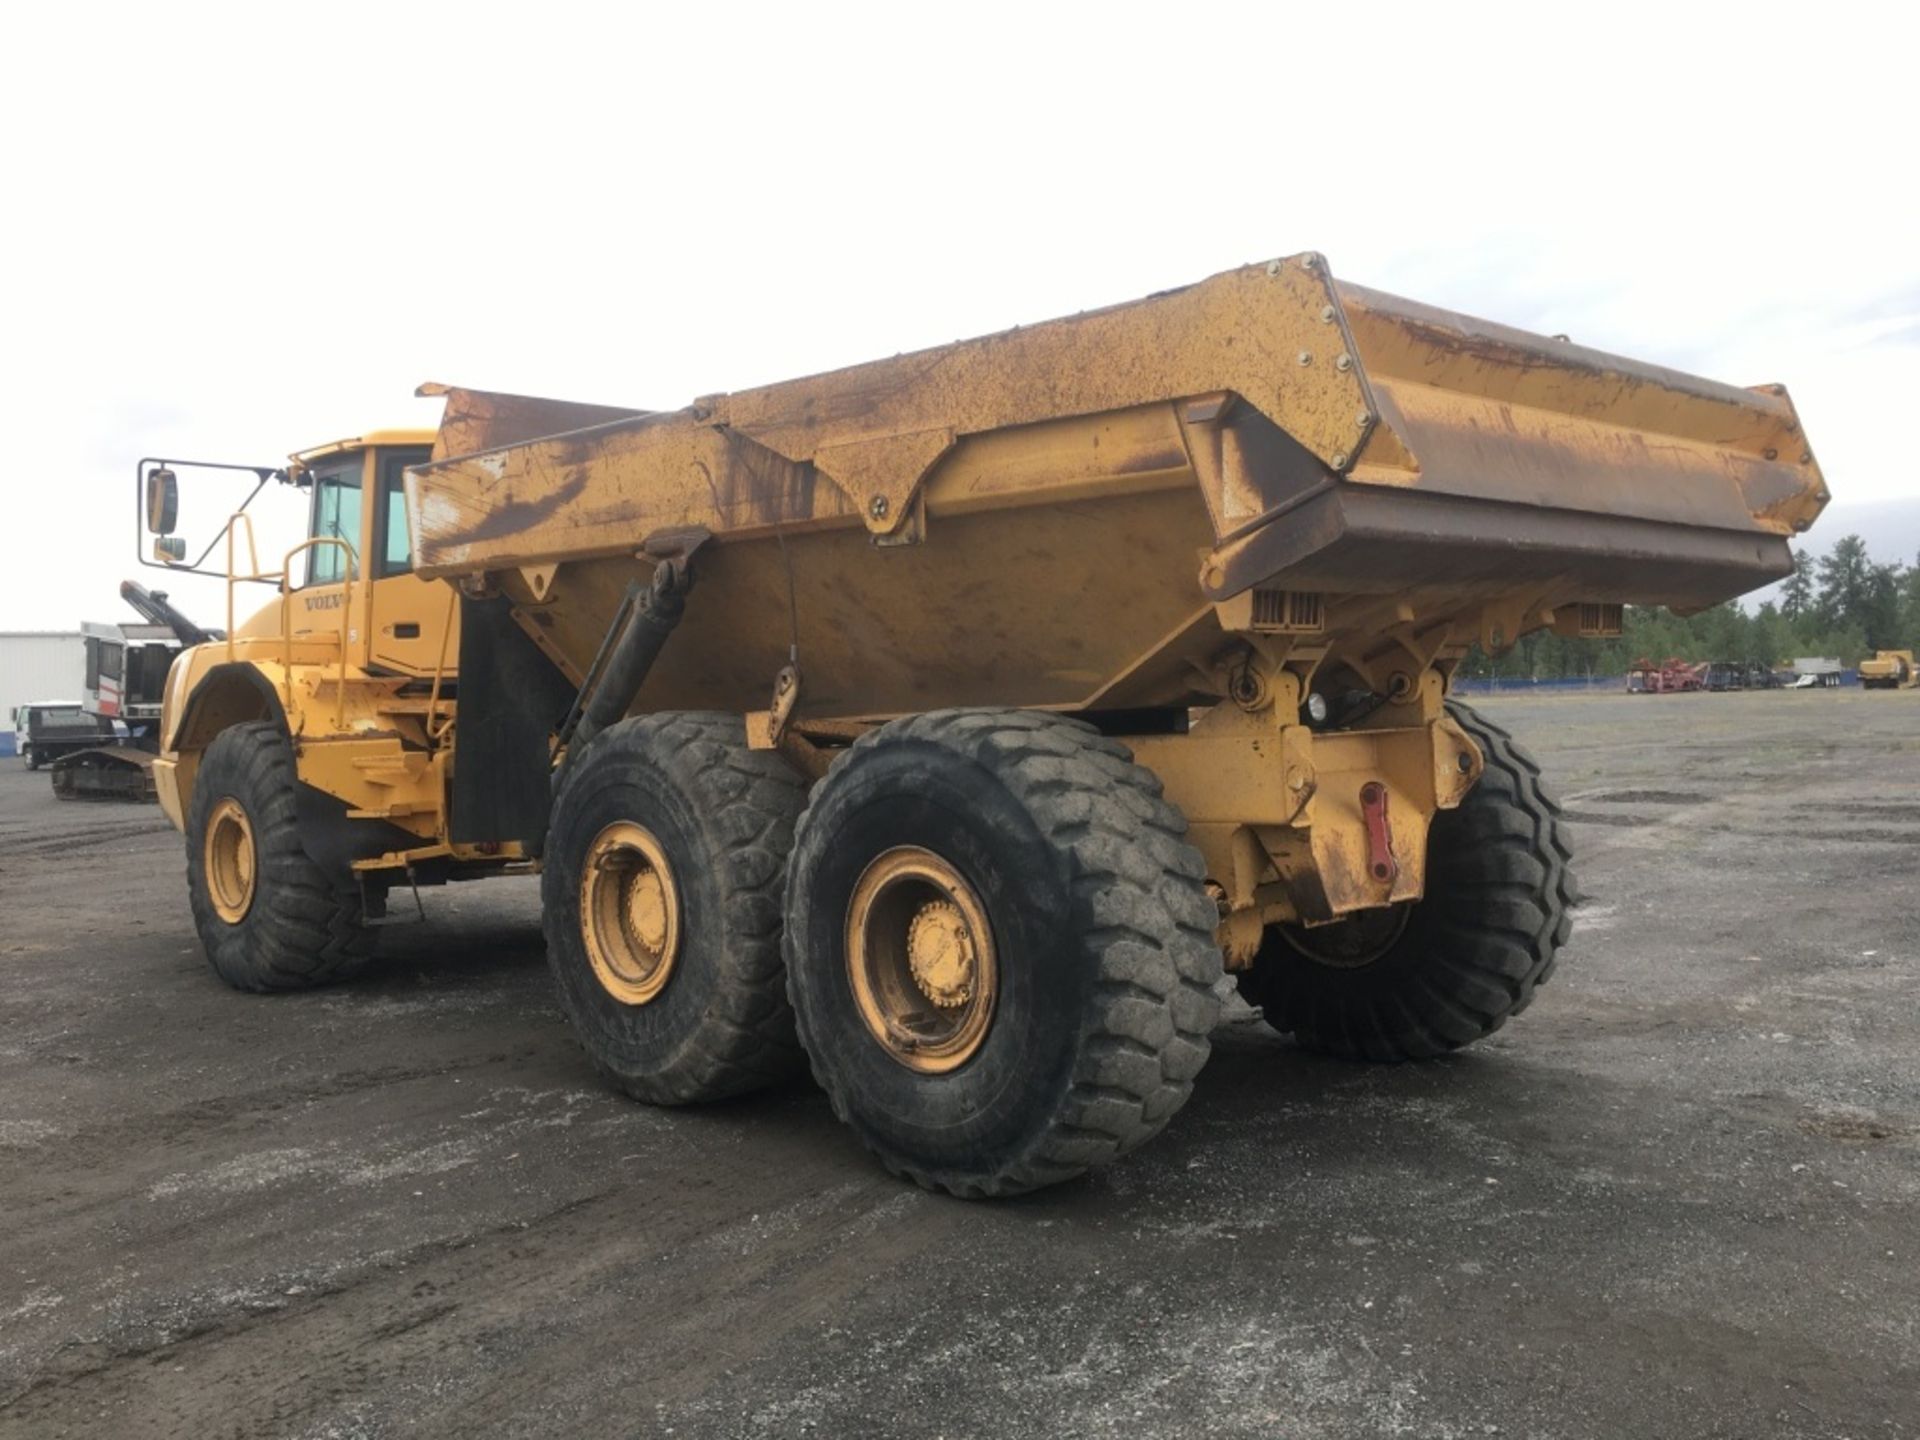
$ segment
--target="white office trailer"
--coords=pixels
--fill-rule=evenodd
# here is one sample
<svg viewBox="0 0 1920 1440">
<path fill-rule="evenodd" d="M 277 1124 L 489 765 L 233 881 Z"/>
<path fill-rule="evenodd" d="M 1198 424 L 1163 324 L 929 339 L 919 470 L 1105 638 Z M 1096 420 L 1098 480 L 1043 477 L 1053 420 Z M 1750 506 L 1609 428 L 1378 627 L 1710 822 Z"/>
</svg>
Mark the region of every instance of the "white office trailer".
<svg viewBox="0 0 1920 1440">
<path fill-rule="evenodd" d="M 0 631 L 0 755 L 9 756 L 16 754 L 13 718 L 17 708 L 32 701 L 80 701 L 85 679 L 85 651 L 80 630 L 70 631 Z"/>
</svg>

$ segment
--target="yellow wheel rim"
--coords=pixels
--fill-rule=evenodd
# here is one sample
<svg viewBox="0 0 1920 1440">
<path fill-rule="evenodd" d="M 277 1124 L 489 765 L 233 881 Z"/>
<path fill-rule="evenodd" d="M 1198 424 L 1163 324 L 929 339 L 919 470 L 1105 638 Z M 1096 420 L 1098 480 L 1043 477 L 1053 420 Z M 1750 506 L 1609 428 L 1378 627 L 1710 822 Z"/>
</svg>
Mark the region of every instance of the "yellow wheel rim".
<svg viewBox="0 0 1920 1440">
<path fill-rule="evenodd" d="M 615 822 L 602 830 L 589 848 L 581 884 L 580 911 L 584 941 L 595 976 L 612 997 L 625 1005 L 645 1005 L 657 997 L 671 978 L 680 940 L 680 907 L 676 884 L 660 841 L 644 827 L 628 822 Z"/>
<path fill-rule="evenodd" d="M 845 949 L 852 992 L 864 1025 L 894 1060 L 917 1072 L 935 1074 L 951 1072 L 977 1053 L 989 1032 L 998 990 L 997 954 L 985 909 L 969 882 L 948 861 L 921 847 L 906 846 L 885 851 L 866 868 L 855 887 L 848 911 Z"/>
<path fill-rule="evenodd" d="M 249 819 L 238 801 L 228 796 L 218 802 L 208 820 L 203 847 L 203 864 L 210 898 L 216 914 L 226 924 L 238 924 L 250 910 L 255 891 L 257 860 L 256 849 Z"/>
</svg>

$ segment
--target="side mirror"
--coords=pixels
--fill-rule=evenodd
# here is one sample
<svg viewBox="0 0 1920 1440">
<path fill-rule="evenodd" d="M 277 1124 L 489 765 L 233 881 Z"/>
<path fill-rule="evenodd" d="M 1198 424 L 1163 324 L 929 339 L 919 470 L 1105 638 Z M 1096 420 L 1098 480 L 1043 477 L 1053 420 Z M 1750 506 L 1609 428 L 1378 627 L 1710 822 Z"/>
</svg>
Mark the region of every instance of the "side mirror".
<svg viewBox="0 0 1920 1440">
<path fill-rule="evenodd" d="M 168 536 L 177 524 L 178 486 L 175 472 L 163 466 L 150 471 L 146 478 L 145 502 L 147 529 L 155 535 Z M 180 542 L 182 553 L 179 558 L 184 558 L 184 542 Z M 161 559 L 160 550 L 156 545 L 156 557 Z"/>
<path fill-rule="evenodd" d="M 186 557 L 186 542 L 184 538 L 173 536 L 164 536 L 155 539 L 152 552 L 155 560 L 161 564 L 172 565 L 183 563 Z"/>
</svg>

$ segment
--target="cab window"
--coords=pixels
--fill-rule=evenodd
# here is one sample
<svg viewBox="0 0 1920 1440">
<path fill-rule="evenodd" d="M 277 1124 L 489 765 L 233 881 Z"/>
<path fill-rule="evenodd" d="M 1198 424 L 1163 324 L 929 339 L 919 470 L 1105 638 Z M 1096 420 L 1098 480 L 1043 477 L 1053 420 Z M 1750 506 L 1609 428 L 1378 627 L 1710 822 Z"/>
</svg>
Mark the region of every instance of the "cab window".
<svg viewBox="0 0 1920 1440">
<path fill-rule="evenodd" d="M 412 567 L 411 545 L 406 513 L 404 488 L 397 486 L 385 489 L 384 524 L 385 528 L 381 573 L 389 575 L 409 572 Z"/>
<path fill-rule="evenodd" d="M 85 684 L 88 690 L 97 690 L 103 678 L 115 681 L 122 680 L 122 647 L 95 636 L 86 636 L 84 642 L 86 667 Z"/>
<path fill-rule="evenodd" d="M 407 467 L 425 463 L 432 453 L 426 446 L 382 451 L 379 467 L 379 502 L 376 543 L 379 557 L 377 574 L 383 576 L 409 573 L 414 566 L 405 495 L 404 474 Z"/>
<path fill-rule="evenodd" d="M 342 539 L 357 553 L 360 541 L 362 508 L 361 455 L 353 454 L 315 466 L 313 473 L 313 514 L 312 537 Z M 347 556 L 337 545 L 316 546 L 309 551 L 308 584 L 338 583 L 343 579 Z"/>
</svg>

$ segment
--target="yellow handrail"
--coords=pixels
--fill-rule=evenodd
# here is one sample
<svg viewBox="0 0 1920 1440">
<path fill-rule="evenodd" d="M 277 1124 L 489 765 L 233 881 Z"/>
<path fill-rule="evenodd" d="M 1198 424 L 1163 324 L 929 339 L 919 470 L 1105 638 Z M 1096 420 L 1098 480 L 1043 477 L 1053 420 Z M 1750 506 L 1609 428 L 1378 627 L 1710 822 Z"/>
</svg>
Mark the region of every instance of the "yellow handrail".
<svg viewBox="0 0 1920 1440">
<path fill-rule="evenodd" d="M 284 582 L 284 573 L 277 575 L 260 573 L 252 517 L 244 512 L 234 512 L 230 516 L 225 529 L 226 551 L 226 631 L 227 657 L 229 661 L 234 659 L 235 608 L 234 604 L 235 584 L 242 581 L 271 580 Z M 249 556 L 249 571 L 245 574 L 236 574 L 234 564 L 235 522 L 244 522 Z"/>
<path fill-rule="evenodd" d="M 353 603 L 353 582 L 357 567 L 357 558 L 352 546 L 341 537 L 318 536 L 301 542 L 286 552 L 281 573 L 284 672 L 287 691 L 285 704 L 291 709 L 291 679 L 293 644 L 291 621 L 292 608 L 287 583 L 295 556 L 322 546 L 334 546 L 343 552 L 339 674 L 336 686 L 336 734 L 345 730 L 345 701 Z"/>
<path fill-rule="evenodd" d="M 436 732 L 434 723 L 442 686 L 442 678 L 446 669 L 447 650 L 455 619 L 458 591 L 449 584 L 447 616 L 442 628 L 440 644 L 424 727 L 429 742 L 437 744 L 446 733 L 445 729 Z M 453 723 L 451 717 L 446 728 L 450 729 Z"/>
<path fill-rule="evenodd" d="M 283 710 L 292 711 L 291 681 L 293 646 L 289 582 L 295 556 L 322 546 L 335 546 L 343 552 L 339 671 L 336 687 L 336 731 L 344 730 L 345 699 L 357 557 L 350 543 L 338 536 L 311 537 L 287 551 L 279 572 L 260 571 L 252 518 L 243 511 L 231 514 L 225 528 L 227 572 L 226 627 L 227 659 L 235 659 L 235 584 L 247 581 L 276 581 L 281 593 L 283 657 L 282 694 Z M 242 575 L 234 570 L 236 521 L 245 528 L 250 569 Z M 445 639 L 443 634 L 442 662 L 444 666 Z M 435 695 L 439 682 L 436 674 Z"/>
</svg>

